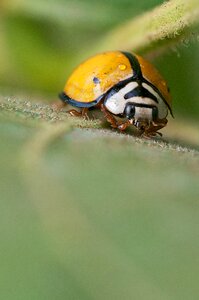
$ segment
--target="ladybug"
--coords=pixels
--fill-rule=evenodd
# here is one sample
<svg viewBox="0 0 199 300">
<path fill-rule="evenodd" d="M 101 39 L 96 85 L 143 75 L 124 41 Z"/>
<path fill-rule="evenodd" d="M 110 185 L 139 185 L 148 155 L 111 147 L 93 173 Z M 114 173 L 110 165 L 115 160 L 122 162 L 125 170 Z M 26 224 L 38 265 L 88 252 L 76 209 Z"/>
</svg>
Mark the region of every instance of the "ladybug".
<svg viewBox="0 0 199 300">
<path fill-rule="evenodd" d="M 89 109 L 94 107 L 100 109 L 103 113 L 105 117 L 112 127 L 123 131 L 129 126 L 133 125 L 144 135 L 150 137 L 159 134 L 158 130 L 166 126 L 168 111 L 172 114 L 170 93 L 165 81 L 156 69 L 147 61 L 139 55 L 127 52 L 114 51 L 98 54 L 90 58 L 78 66 L 73 72 L 67 81 L 63 91 L 59 96 L 62 101 L 80 109 L 80 112 L 74 109 L 67 111 L 74 116 L 86 116 Z M 117 121 L 116 117 L 124 118 L 123 122 Z"/>
</svg>

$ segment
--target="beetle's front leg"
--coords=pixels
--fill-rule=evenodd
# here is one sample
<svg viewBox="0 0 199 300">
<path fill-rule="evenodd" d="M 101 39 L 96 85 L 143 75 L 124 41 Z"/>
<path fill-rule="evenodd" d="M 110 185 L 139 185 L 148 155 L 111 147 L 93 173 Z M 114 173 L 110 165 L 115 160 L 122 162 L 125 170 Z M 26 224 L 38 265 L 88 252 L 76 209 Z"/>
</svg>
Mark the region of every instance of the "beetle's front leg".
<svg viewBox="0 0 199 300">
<path fill-rule="evenodd" d="M 108 111 L 104 105 L 105 104 L 101 104 L 100 108 L 104 115 L 106 119 L 111 125 L 111 127 L 118 129 L 121 131 L 127 130 L 126 129 L 127 127 L 131 125 L 129 121 L 130 120 L 128 120 L 124 122 L 117 122 L 117 121 L 113 115 Z"/>
<path fill-rule="evenodd" d="M 128 119 L 127 121 L 123 122 L 117 124 L 117 128 L 122 131 L 126 130 L 131 124 Z"/>
<path fill-rule="evenodd" d="M 166 125 L 168 121 L 166 118 L 164 119 L 159 119 L 155 121 L 152 121 L 149 127 L 144 131 L 142 135 L 144 135 L 142 136 L 148 138 L 155 137 L 157 135 L 163 136 L 161 135 L 163 134 L 157 131 L 159 130 L 166 126 Z"/>
<path fill-rule="evenodd" d="M 116 128 L 117 128 L 117 122 L 113 115 L 107 110 L 103 103 L 102 103 L 100 107 L 100 108 L 104 115 L 106 119 L 111 125 L 111 127 Z"/>
<path fill-rule="evenodd" d="M 68 113 L 72 116 L 83 117 L 86 119 L 88 119 L 88 113 L 87 115 L 88 109 L 89 108 L 84 107 L 80 112 L 74 109 L 72 109 L 66 112 Z"/>
</svg>

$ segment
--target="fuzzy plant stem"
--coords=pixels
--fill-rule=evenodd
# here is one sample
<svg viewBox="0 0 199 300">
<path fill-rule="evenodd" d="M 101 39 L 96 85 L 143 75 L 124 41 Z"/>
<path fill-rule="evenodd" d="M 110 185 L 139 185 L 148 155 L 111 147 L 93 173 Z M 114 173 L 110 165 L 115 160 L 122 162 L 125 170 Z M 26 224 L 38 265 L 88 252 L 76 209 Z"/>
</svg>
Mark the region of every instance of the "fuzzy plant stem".
<svg viewBox="0 0 199 300">
<path fill-rule="evenodd" d="M 152 10 L 137 17 L 129 21 L 108 33 L 95 47 L 91 52 L 97 52 L 117 49 L 124 50 L 132 50 L 141 53 L 147 53 L 178 41 L 189 33 L 193 34 L 199 23 L 199 0 L 172 0 L 167 2 L 166 2 Z"/>
</svg>

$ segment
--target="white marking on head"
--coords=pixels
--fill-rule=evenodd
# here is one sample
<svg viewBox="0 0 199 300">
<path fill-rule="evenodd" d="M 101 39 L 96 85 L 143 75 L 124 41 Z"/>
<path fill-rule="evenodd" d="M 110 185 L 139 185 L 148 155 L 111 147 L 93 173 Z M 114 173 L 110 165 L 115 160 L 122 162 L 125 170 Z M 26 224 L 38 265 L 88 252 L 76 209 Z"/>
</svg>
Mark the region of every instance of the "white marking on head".
<svg viewBox="0 0 199 300">
<path fill-rule="evenodd" d="M 141 119 L 145 120 L 144 119 L 152 121 L 153 117 L 152 116 L 152 108 L 150 107 L 135 107 L 135 112 L 134 119 L 137 120 Z"/>
</svg>

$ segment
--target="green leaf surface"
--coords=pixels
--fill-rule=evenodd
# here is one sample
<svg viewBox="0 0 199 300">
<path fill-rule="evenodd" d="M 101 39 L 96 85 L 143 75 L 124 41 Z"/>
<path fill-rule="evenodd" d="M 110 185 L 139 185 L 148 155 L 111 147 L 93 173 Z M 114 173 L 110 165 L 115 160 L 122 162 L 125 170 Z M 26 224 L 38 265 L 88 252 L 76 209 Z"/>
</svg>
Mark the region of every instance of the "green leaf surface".
<svg viewBox="0 0 199 300">
<path fill-rule="evenodd" d="M 49 106 L 9 99 L 2 99 L 0 115 L 1 157 L 0 163 L 2 172 L 0 209 L 1 213 L 1 237 L 2 241 L 0 278 L 2 283 L 0 294 L 2 299 L 138 299 L 198 299 L 199 294 L 198 283 L 198 208 L 199 153 L 197 148 L 187 147 L 173 142 L 168 130 L 166 140 L 146 140 L 127 134 L 119 134 L 112 130 L 102 128 L 99 122 L 69 118 L 63 113 L 54 113 Z"/>
</svg>

